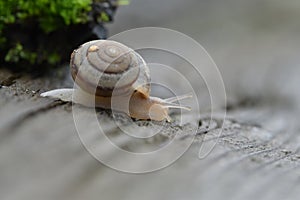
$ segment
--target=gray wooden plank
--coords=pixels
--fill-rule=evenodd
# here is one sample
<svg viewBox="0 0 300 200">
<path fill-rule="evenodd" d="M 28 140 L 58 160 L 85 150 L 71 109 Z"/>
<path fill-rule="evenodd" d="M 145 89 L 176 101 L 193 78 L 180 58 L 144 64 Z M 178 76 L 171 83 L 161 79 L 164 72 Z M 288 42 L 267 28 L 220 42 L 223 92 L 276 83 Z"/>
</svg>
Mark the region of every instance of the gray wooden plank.
<svg viewBox="0 0 300 200">
<path fill-rule="evenodd" d="M 170 166 L 157 172 L 138 175 L 119 172 L 109 168 L 99 162 L 84 148 L 77 133 L 72 114 L 72 105 L 41 98 L 38 94 L 47 90 L 62 87 L 73 87 L 66 67 L 60 72 L 54 72 L 45 77 L 35 78 L 20 73 L 14 83 L 0 90 L 0 197 L 4 199 L 153 199 L 298 199 L 300 194 L 299 189 L 300 162 L 299 109 L 299 61 L 298 57 L 299 47 L 299 15 L 298 11 L 299 3 L 291 1 L 284 3 L 277 1 L 213 1 L 209 3 L 189 0 L 184 3 L 177 1 L 172 8 L 171 1 L 165 2 L 169 9 L 179 6 L 177 10 L 186 9 L 182 16 L 178 17 L 177 12 L 169 16 L 162 6 L 155 17 L 143 1 L 132 1 L 132 5 L 120 9 L 115 22 L 110 28 L 112 34 L 131 27 L 161 25 L 183 31 L 202 43 L 218 64 L 223 76 L 228 94 L 227 119 L 221 136 L 219 138 L 220 120 L 217 112 L 208 130 L 204 128 L 207 124 L 205 112 L 200 119 L 189 120 L 202 120 L 202 126 L 191 147 L 183 156 Z M 169 125 L 158 135 L 151 140 L 135 140 L 124 136 L 116 126 L 109 111 L 98 110 L 98 116 L 108 134 L 109 138 L 124 149 L 132 151 L 147 151 L 163 144 L 177 133 L 182 135 L 179 141 L 185 141 L 191 137 L 188 125 L 182 127 L 175 123 Z M 89 144 L 112 160 L 124 159 L 112 148 L 106 145 L 99 135 L 96 122 L 89 121 L 88 116 L 92 114 L 92 110 L 76 106 L 87 118 L 82 117 L 82 126 L 89 129 L 85 132 Z M 198 159 L 200 145 L 218 143 L 206 159 Z M 0 81 L 16 74 L 0 69 Z M 154 126 L 149 122 L 137 122 L 146 132 Z M 137 162 L 132 165 L 143 166 L 155 164 L 155 159 L 151 162 Z M 152 5 L 162 3 L 158 1 L 147 2 Z M 126 124 L 126 119 L 119 117 L 119 121 Z M 133 125 L 127 124 L 128 129 L 134 129 Z M 207 101 L 203 101 L 203 106 L 208 106 Z M 279 11 L 284 15 L 273 15 Z M 191 18 L 198 19 L 191 22 Z"/>
</svg>

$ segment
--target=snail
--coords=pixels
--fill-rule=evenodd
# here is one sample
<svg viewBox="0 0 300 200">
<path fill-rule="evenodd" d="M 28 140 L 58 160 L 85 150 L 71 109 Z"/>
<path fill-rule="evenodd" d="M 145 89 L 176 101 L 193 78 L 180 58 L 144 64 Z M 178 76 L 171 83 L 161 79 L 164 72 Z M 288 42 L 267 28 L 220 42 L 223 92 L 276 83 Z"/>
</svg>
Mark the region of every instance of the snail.
<svg viewBox="0 0 300 200">
<path fill-rule="evenodd" d="M 149 69 L 146 63 L 140 55 L 128 47 L 118 42 L 110 40 L 95 40 L 83 44 L 71 54 L 70 68 L 71 74 L 76 86 L 74 89 L 58 89 L 49 91 L 41 94 L 42 97 L 56 98 L 65 101 L 69 101 L 90 107 L 97 107 L 119 111 L 126 113 L 130 117 L 143 120 L 149 119 L 157 121 L 162 121 L 166 119 L 170 123 L 169 108 L 182 109 L 190 110 L 191 108 L 174 103 L 179 100 L 191 97 L 190 94 L 164 99 L 150 96 L 150 76 Z"/>
</svg>

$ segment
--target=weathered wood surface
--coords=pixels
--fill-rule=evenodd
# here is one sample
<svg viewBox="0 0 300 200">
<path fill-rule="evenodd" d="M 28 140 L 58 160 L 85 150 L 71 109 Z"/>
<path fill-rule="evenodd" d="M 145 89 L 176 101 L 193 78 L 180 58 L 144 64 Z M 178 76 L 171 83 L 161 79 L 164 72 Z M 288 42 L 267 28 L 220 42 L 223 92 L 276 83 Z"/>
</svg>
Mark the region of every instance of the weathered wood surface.
<svg viewBox="0 0 300 200">
<path fill-rule="evenodd" d="M 299 33 L 300 22 L 293 17 L 298 16 L 299 3 L 289 1 L 285 4 L 275 1 L 230 1 L 226 3 L 219 1 L 209 4 L 189 0 L 184 2 L 188 13 L 179 18 L 169 17 L 162 11 L 160 15 L 167 18 L 163 24 L 155 20 L 154 16 L 147 14 L 147 9 L 140 5 L 139 11 L 146 15 L 135 16 L 139 14 L 132 11 L 136 2 L 132 0 L 132 7 L 121 9 L 115 25 L 111 29 L 116 32 L 131 26 L 125 25 L 126 20 L 139 19 L 138 25 L 162 25 L 182 31 L 196 38 L 210 53 L 220 68 L 225 82 L 228 97 L 227 116 L 221 137 L 217 137 L 220 124 L 219 116 L 214 116 L 210 129 L 206 130 L 205 116 L 193 120 L 202 122 L 195 140 L 190 149 L 178 160 L 170 166 L 157 172 L 138 175 L 124 173 L 108 168 L 92 157 L 82 144 L 78 136 L 74 123 L 71 104 L 38 97 L 40 93 L 50 89 L 73 86 L 66 69 L 54 73 L 47 77 L 33 78 L 23 74 L 13 74 L 3 69 L 0 70 L 0 81 L 3 86 L 0 91 L 0 199 L 159 199 L 298 199 L 300 194 L 299 186 L 300 182 L 300 130 L 299 119 L 300 97 L 299 88 L 300 82 L 299 53 L 300 48 Z M 115 129 L 110 111 L 98 110 L 99 120 L 103 120 L 111 131 L 109 135 L 112 140 L 123 148 L 136 151 L 159 146 L 175 133 L 183 134 L 182 141 L 189 137 L 186 125 L 181 128 L 175 124 L 171 124 L 159 135 L 155 139 L 138 141 L 126 138 Z M 87 135 L 91 136 L 90 141 L 98 147 L 100 151 L 105 151 L 107 157 L 113 159 L 122 159 L 111 149 L 103 147 L 101 140 L 93 140 L 97 135 L 97 124 L 82 120 L 88 126 Z M 198 153 L 202 143 L 217 142 L 216 148 L 204 159 L 198 159 Z M 136 122 L 145 127 L 145 131 L 152 128 L 151 122 Z M 87 115 L 93 111 L 76 105 L 76 108 Z M 258 2 L 264 2 L 265 8 L 257 7 Z M 152 163 L 132 163 L 136 165 L 147 165 Z M 191 17 L 207 21 L 196 20 L 190 23 Z M 174 5 L 181 5 L 177 0 Z"/>
</svg>

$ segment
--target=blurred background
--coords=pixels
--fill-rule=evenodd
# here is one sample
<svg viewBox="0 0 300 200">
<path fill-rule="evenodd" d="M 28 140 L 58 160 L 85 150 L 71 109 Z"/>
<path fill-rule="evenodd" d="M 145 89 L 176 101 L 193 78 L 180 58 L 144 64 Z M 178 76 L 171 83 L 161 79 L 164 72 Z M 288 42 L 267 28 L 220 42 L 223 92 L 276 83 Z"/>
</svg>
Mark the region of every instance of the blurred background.
<svg viewBox="0 0 300 200">
<path fill-rule="evenodd" d="M 212 57 L 221 71 L 229 93 L 245 93 L 251 95 L 263 95 L 263 93 L 272 93 L 276 96 L 290 94 L 299 94 L 296 82 L 299 71 L 299 57 L 300 39 L 299 37 L 300 25 L 298 18 L 300 7 L 299 1 L 293 0 L 288 0 L 283 2 L 279 0 L 255 0 L 251 1 L 243 0 L 229 0 L 223 1 L 219 0 L 205 1 L 185 0 L 161 1 L 157 0 L 147 1 L 132 0 L 129 6 L 121 7 L 116 14 L 116 19 L 114 23 L 108 26 L 111 35 L 133 28 L 148 26 L 155 26 L 168 28 L 176 30 L 188 35 L 201 44 L 208 52 Z"/>
<path fill-rule="evenodd" d="M 108 37 L 129 29 L 152 26 L 172 29 L 183 33 L 193 38 L 205 48 L 217 65 L 222 75 L 225 84 L 227 96 L 227 115 L 230 122 L 225 132 L 235 136 L 223 139 L 208 159 L 198 160 L 199 144 L 193 145 L 189 151 L 173 165 L 158 172 L 140 175 L 135 175 L 118 172 L 101 165 L 85 151 L 77 137 L 70 114 L 70 108 L 66 106 L 42 117 L 27 121 L 12 129 L 2 129 L 0 151 L 0 193 L 1 199 L 123 199 L 277 199 L 299 199 L 300 155 L 300 126 L 298 122 L 300 115 L 300 55 L 300 0 L 294 0 L 176 0 L 131 0 L 129 4 L 118 7 L 112 23 L 105 23 Z M 69 86 L 73 83 L 67 74 L 67 66 L 63 69 L 63 75 L 54 72 L 55 77 L 39 77 L 33 80 L 25 75 L 15 87 L 8 90 L 1 89 L 0 108 L 0 125 L 3 126 L 9 122 L 11 111 L 16 114 L 24 110 L 24 105 L 29 107 L 47 100 L 41 100 L 37 97 L 32 98 L 24 88 L 37 91 Z M 1 79 L 5 80 L 7 72 L 1 67 Z M 47 130 L 49 119 L 51 119 L 53 130 Z M 13 132 L 11 137 L 6 136 Z"/>
</svg>

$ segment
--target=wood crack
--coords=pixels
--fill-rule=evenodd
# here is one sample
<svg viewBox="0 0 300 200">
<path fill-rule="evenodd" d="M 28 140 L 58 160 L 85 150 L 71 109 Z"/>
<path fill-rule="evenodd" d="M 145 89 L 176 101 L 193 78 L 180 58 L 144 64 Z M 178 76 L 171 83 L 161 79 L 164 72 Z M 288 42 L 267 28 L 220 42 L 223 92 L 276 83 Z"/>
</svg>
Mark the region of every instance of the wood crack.
<svg viewBox="0 0 300 200">
<path fill-rule="evenodd" d="M 58 101 L 54 101 L 48 104 L 32 110 L 18 116 L 16 119 L 4 126 L 1 131 L 4 134 L 1 134 L 2 139 L 3 139 L 11 133 L 14 133 L 16 129 L 17 129 L 24 123 L 30 119 L 44 113 L 49 111 L 55 108 L 69 103 L 67 102 Z"/>
</svg>

